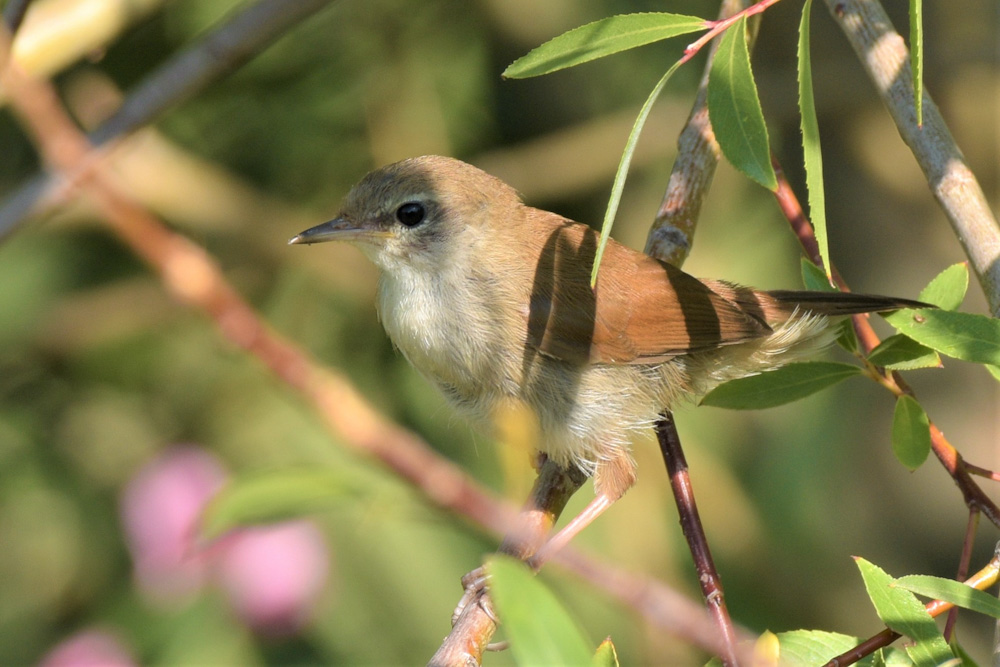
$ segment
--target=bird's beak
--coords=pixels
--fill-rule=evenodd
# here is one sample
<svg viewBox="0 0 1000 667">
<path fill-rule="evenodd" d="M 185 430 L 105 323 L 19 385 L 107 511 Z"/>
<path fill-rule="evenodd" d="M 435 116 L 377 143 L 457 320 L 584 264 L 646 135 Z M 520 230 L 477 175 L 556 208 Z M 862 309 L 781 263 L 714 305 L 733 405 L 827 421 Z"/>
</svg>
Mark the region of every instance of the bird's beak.
<svg viewBox="0 0 1000 667">
<path fill-rule="evenodd" d="M 351 220 L 344 218 L 337 218 L 305 230 L 289 240 L 289 244 L 309 244 L 333 241 L 358 242 L 370 242 L 378 238 L 383 238 L 391 235 L 387 231 L 361 227 Z"/>
</svg>

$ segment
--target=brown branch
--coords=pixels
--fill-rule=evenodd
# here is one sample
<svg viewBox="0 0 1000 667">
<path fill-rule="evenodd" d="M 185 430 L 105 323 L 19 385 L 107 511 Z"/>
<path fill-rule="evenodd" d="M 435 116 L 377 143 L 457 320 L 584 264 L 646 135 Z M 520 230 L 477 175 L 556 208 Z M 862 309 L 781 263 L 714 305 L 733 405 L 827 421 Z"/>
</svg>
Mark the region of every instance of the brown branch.
<svg viewBox="0 0 1000 667">
<path fill-rule="evenodd" d="M 841 28 L 882 98 L 901 136 L 924 173 L 932 192 L 943 209 L 977 276 L 994 316 L 1000 316 L 1000 227 L 980 186 L 951 135 L 936 105 L 925 90 L 923 98 L 923 126 L 917 124 L 909 56 L 904 40 L 895 30 L 878 0 L 824 0 L 834 19 Z"/>
<path fill-rule="evenodd" d="M 696 97 L 687 121 L 678 138 L 678 150 L 664 196 L 647 237 L 645 253 L 680 268 L 688 256 L 703 203 L 707 197 L 721 153 L 710 123 L 707 102 L 708 77 L 717 44 L 712 44 Z M 744 10 L 752 4 L 746 0 L 725 0 L 720 8 L 719 17 L 722 21 Z"/>
<path fill-rule="evenodd" d="M 724 665 L 734 666 L 738 664 L 735 651 L 736 643 L 735 634 L 725 601 L 720 577 L 714 563 L 695 499 L 687 462 L 671 412 L 664 412 L 655 425 L 657 438 L 670 480 L 672 490 L 678 510 L 682 531 L 690 550 L 704 598 L 709 611 L 714 619 L 725 646 L 725 652 L 720 655 Z"/>
<path fill-rule="evenodd" d="M 169 109 L 189 99 L 242 65 L 295 25 L 329 4 L 333 0 L 260 0 L 234 16 L 193 45 L 178 53 L 145 79 L 124 101 L 117 112 L 90 134 L 90 143 L 95 146 L 104 146 L 150 123 Z M 90 164 L 83 163 L 63 174 L 62 180 L 44 172 L 30 178 L 14 193 L 6 199 L 0 210 L 0 240 L 10 233 L 44 199 L 49 206 L 54 203 L 51 196 L 63 182 L 77 183 L 83 176 L 76 171 L 90 169 Z"/>
<path fill-rule="evenodd" d="M 422 439 L 381 417 L 343 377 L 320 367 L 306 354 L 271 329 L 226 281 L 219 268 L 204 250 L 172 231 L 120 191 L 85 136 L 71 121 L 50 83 L 29 78 L 9 61 L 9 37 L 0 29 L 0 83 L 9 93 L 13 109 L 40 149 L 47 164 L 56 171 L 75 174 L 78 181 L 95 199 L 107 226 L 156 271 L 168 292 L 182 303 L 207 313 L 228 341 L 251 354 L 313 406 L 342 443 L 357 452 L 375 458 L 422 492 L 431 503 L 467 518 L 496 535 L 508 534 L 516 524 L 516 513 L 431 449 Z M 682 637 L 707 651 L 717 652 L 720 646 L 712 623 L 699 606 L 660 584 L 638 575 L 621 573 L 565 549 L 555 559 L 647 618 L 650 624 Z M 552 495 L 566 492 L 551 488 Z"/>
</svg>

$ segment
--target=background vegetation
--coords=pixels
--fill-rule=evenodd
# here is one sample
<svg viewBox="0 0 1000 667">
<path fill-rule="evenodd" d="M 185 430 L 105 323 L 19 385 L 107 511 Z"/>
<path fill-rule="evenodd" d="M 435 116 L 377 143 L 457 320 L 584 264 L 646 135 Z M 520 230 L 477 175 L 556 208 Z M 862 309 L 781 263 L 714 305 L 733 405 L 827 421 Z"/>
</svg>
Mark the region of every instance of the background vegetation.
<svg viewBox="0 0 1000 667">
<path fill-rule="evenodd" d="M 65 639 L 99 629 L 141 664 L 312 664 L 420 662 L 438 646 L 459 593 L 458 578 L 497 546 L 495 539 L 431 506 L 385 469 L 340 447 L 304 402 L 219 336 L 207 317 L 171 300 L 154 274 L 101 225 L 86 200 L 25 222 L 0 247 L 0 664 L 34 663 Z M 498 74 L 517 56 L 566 29 L 616 13 L 649 10 L 715 16 L 717 2 L 374 0 L 340 0 L 294 29 L 241 69 L 170 111 L 116 154 L 113 167 L 139 200 L 214 256 L 229 279 L 271 325 L 349 377 L 377 407 L 516 504 L 524 498 L 533 476 L 524 448 L 501 446 L 465 426 L 391 348 L 374 315 L 374 271 L 353 248 L 285 246 L 294 233 L 332 216 L 350 185 L 372 167 L 412 155 L 439 153 L 467 159 L 513 184 L 531 203 L 592 224 L 600 221 L 615 166 L 637 108 L 681 47 L 675 39 L 535 80 L 502 81 Z M 676 415 L 734 620 L 755 631 L 819 628 L 866 636 L 880 629 L 850 555 L 861 555 L 895 573 L 955 574 L 968 514 L 953 483 L 937 464 L 908 473 L 889 450 L 892 396 L 859 378 L 790 406 L 751 414 L 689 407 Z M 912 297 L 939 271 L 965 257 L 844 38 L 823 11 L 813 13 L 813 53 L 833 258 L 854 290 Z M 281 561 L 314 573 L 298 599 L 265 613 L 239 595 L 277 571 L 238 560 L 238 545 L 182 574 L 169 570 L 190 554 L 143 571 L 142 520 L 169 531 L 170 517 L 140 508 L 194 504 L 228 479 L 279 468 L 332 471 L 345 490 L 303 524 L 294 524 Z M 958 0 L 926 7 L 926 83 L 993 202 L 998 199 L 998 10 L 991 0 Z M 92 126 L 144 77 L 242 4 L 223 1 L 176 0 L 150 6 L 106 45 L 58 71 L 54 80 L 81 124 Z M 770 194 L 722 164 L 685 270 L 773 289 L 799 286 L 799 250 Z M 640 484 L 580 538 L 580 547 L 699 595 L 655 445 L 638 443 Z M 968 460 L 997 469 L 997 383 L 979 367 L 953 362 L 909 377 L 929 412 Z M 643 134 L 615 232 L 619 240 L 640 248 L 659 201 L 705 57 L 701 56 L 674 77 Z M 774 148 L 802 196 L 795 91 L 795 42 L 800 3 L 786 2 L 765 13 L 753 60 Z M 702 660 L 677 640 L 649 631 L 627 611 L 551 567 L 543 573 L 594 643 L 611 634 L 624 664 Z M 10 194 L 39 167 L 35 151 L 9 113 L 0 116 L 0 192 Z M 958 633 L 973 655 L 987 660 L 992 624 L 968 615 Z M 988 560 L 997 535 L 984 525 L 971 562 Z M 885 2 L 897 26 L 905 31 L 906 2 Z M 962 310 L 985 312 L 982 294 L 974 285 Z M 588 485 L 567 512 L 589 500 Z M 488 664 L 507 664 L 512 656 L 498 653 Z"/>
</svg>

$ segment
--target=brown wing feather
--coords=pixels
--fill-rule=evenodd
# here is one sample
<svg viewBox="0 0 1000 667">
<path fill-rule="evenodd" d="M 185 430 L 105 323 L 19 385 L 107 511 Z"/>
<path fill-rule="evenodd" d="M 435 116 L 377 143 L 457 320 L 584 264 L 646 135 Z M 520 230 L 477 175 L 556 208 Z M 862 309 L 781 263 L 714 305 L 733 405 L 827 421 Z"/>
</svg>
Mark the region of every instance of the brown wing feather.
<svg viewBox="0 0 1000 667">
<path fill-rule="evenodd" d="M 763 336 L 770 332 L 769 327 L 685 272 L 611 241 L 606 249 L 595 290 L 590 289 L 589 278 L 598 237 L 590 228 L 531 208 L 527 222 L 549 226 L 549 233 L 529 236 L 542 239 L 541 248 L 525 249 L 538 257 L 527 312 L 527 346 L 545 355 L 578 363 L 651 363 L 691 351 L 710 349 Z"/>
</svg>

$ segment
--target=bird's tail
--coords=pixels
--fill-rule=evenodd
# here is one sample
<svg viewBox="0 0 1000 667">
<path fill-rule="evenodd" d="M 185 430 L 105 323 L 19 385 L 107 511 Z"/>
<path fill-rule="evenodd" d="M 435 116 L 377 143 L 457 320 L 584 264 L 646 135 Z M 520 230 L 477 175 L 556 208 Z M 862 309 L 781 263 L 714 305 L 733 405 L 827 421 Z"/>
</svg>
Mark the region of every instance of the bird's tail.
<svg viewBox="0 0 1000 667">
<path fill-rule="evenodd" d="M 712 289 L 740 307 L 745 313 L 770 325 L 786 321 L 795 313 L 810 313 L 832 317 L 845 316 L 861 313 L 892 311 L 907 308 L 921 308 L 934 307 L 929 304 L 909 299 L 844 292 L 832 292 L 793 290 L 759 291 L 722 281 L 703 281 Z"/>
</svg>

